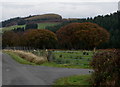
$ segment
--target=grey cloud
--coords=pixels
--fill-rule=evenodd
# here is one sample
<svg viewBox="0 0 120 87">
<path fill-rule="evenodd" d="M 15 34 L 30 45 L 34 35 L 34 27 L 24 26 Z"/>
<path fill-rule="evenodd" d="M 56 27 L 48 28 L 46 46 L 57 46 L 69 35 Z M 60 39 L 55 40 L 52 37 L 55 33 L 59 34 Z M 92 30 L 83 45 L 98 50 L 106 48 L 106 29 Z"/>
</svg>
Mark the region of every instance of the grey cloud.
<svg viewBox="0 0 120 87">
<path fill-rule="evenodd" d="M 27 4 L 21 2 L 21 3 L 16 2 L 18 3 L 14 2 L 6 2 L 8 3 L 4 3 L 2 4 L 3 8 L 14 8 L 12 9 L 18 8 L 22 8 L 20 9 L 24 8 L 28 8 L 34 6 L 34 5 L 29 4 L 25 3 Z"/>
<path fill-rule="evenodd" d="M 86 17 L 93 17 L 97 15 L 103 15 L 117 11 L 117 4 L 119 3 L 115 2 L 98 2 L 100 3 L 96 2 L 77 2 L 79 3 L 75 2 L 72 3 L 68 2 L 47 2 L 39 3 L 41 2 L 36 3 L 35 1 L 35 3 L 31 2 L 24 3 L 20 2 L 22 3 L 15 2 L 17 3 L 13 2 L 15 3 L 3 3 L 3 15 L 2 19 L 4 20 L 12 17 L 18 17 L 18 16 L 20 17 L 32 15 L 42 14 L 49 13 L 56 13 L 61 15 L 65 18 L 71 18 L 69 17 L 75 18 L 75 17 L 79 18 Z"/>
</svg>

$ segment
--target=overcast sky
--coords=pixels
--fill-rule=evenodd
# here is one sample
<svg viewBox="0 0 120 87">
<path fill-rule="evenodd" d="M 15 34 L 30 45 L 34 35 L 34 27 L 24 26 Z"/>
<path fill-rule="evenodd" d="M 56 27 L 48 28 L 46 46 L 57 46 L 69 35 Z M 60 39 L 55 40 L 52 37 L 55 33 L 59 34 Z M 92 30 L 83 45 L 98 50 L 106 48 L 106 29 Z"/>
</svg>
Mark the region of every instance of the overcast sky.
<svg viewBox="0 0 120 87">
<path fill-rule="evenodd" d="M 0 19 L 5 20 L 10 18 L 19 17 L 25 17 L 31 15 L 36 15 L 50 13 L 54 13 L 59 14 L 64 18 L 80 18 L 93 17 L 99 15 L 103 15 L 112 13 L 117 11 L 118 9 L 118 1 L 120 0 L 103 0 L 105 1 L 97 0 L 1 0 L 0 5 L 0 10 L 2 10 L 1 15 L 3 16 L 1 16 L 2 18 Z"/>
</svg>

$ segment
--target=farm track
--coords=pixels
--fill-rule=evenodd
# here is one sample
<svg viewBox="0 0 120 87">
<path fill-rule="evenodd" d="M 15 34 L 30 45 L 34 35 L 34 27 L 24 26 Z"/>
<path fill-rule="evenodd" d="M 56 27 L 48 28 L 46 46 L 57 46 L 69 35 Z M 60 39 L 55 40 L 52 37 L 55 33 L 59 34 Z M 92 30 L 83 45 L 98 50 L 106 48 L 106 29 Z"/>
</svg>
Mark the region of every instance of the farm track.
<svg viewBox="0 0 120 87">
<path fill-rule="evenodd" d="M 14 60 L 8 55 L 3 53 L 2 56 L 2 84 L 5 85 L 52 85 L 55 80 L 62 77 L 67 76 L 81 74 L 88 74 L 90 73 L 88 72 L 93 70 L 87 69 L 77 69 L 61 68 L 50 67 L 44 66 L 38 66 L 26 65 L 20 64 Z"/>
</svg>

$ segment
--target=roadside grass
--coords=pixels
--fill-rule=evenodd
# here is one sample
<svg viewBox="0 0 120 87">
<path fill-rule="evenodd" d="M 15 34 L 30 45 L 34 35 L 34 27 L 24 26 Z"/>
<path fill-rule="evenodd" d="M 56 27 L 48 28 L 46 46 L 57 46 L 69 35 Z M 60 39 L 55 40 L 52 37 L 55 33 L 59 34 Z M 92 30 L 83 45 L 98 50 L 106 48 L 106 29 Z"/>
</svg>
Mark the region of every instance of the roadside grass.
<svg viewBox="0 0 120 87">
<path fill-rule="evenodd" d="M 35 55 L 29 52 L 28 52 L 17 50 L 12 51 L 14 50 L 4 50 L 4 52 L 8 53 L 11 57 L 20 63 L 25 64 L 23 63 L 30 64 L 37 64 L 35 65 L 39 64 L 38 65 L 43 63 L 46 62 L 47 62 L 47 58 L 46 57 L 38 56 Z M 24 60 L 26 61 L 23 61 Z"/>
<path fill-rule="evenodd" d="M 75 87 L 73 86 L 77 87 L 81 87 L 82 86 L 83 87 L 85 87 L 83 86 L 88 87 L 92 85 L 90 78 L 91 80 L 91 74 L 86 74 L 88 75 L 77 75 L 65 77 L 59 79 L 54 82 L 53 87 Z"/>
<path fill-rule="evenodd" d="M 36 65 L 36 64 L 28 61 L 20 57 L 16 54 L 12 52 L 8 51 L 2 51 L 4 52 L 11 56 L 13 59 L 21 64 L 27 64 L 32 65 Z"/>
<path fill-rule="evenodd" d="M 93 69 L 90 67 L 86 66 L 82 65 L 84 66 L 78 65 L 66 64 L 58 64 L 54 62 L 47 62 L 40 65 L 43 66 L 49 66 L 53 67 L 66 68 L 71 68 L 82 69 L 80 68 L 89 69 Z"/>
</svg>

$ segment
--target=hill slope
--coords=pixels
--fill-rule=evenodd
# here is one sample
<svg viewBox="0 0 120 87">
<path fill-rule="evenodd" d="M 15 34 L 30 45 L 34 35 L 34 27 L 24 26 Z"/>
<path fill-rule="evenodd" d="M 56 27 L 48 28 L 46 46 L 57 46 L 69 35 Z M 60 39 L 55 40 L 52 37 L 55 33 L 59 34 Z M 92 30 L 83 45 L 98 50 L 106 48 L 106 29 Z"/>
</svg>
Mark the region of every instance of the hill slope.
<svg viewBox="0 0 120 87">
<path fill-rule="evenodd" d="M 50 22 L 61 22 L 62 20 L 62 16 L 61 16 L 57 14 L 45 14 L 41 15 L 37 15 L 25 17 L 24 18 L 18 17 L 9 19 L 1 22 L 2 24 L 2 26 L 0 26 L 1 27 L 7 27 L 15 25 L 22 25 L 30 23 L 37 23 Z"/>
<path fill-rule="evenodd" d="M 46 14 L 42 15 L 37 15 L 27 18 L 24 19 L 26 20 L 30 20 L 28 21 L 33 20 L 31 21 L 40 20 L 42 21 L 47 20 L 61 20 L 62 18 L 60 15 L 56 14 Z"/>
</svg>

